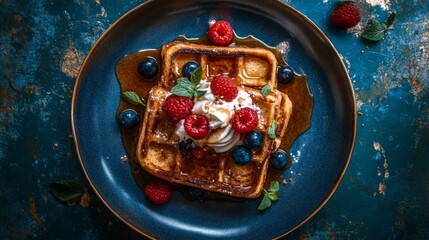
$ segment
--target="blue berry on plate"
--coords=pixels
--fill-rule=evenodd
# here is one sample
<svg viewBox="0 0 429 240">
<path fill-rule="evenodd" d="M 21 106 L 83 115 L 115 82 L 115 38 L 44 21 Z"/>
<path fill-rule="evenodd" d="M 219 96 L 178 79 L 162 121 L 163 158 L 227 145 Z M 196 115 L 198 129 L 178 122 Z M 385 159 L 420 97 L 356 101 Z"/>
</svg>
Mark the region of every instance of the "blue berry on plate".
<svg viewBox="0 0 429 240">
<path fill-rule="evenodd" d="M 157 75 L 159 70 L 157 61 L 156 60 L 156 59 L 150 57 L 148 58 L 139 64 L 138 69 L 140 74 L 145 78 L 150 79 L 156 76 Z"/>
<path fill-rule="evenodd" d="M 199 64 L 195 62 L 191 61 L 192 62 L 188 62 L 183 66 L 182 71 L 182 75 L 186 77 L 190 77 L 193 72 L 193 71 L 199 67 Z"/>
<path fill-rule="evenodd" d="M 131 109 L 127 109 L 123 111 L 119 114 L 118 121 L 120 125 L 121 126 L 128 129 L 133 127 L 138 124 L 139 120 L 139 118 L 137 112 Z"/>
<path fill-rule="evenodd" d="M 256 149 L 262 147 L 263 141 L 263 136 L 261 132 L 256 130 L 253 130 L 245 135 L 243 141 L 245 146 L 250 149 Z"/>
<path fill-rule="evenodd" d="M 286 166 L 288 161 L 287 154 L 285 151 L 281 150 L 278 150 L 271 154 L 270 160 L 271 166 L 272 166 L 277 169 L 281 169 L 285 167 Z"/>
<path fill-rule="evenodd" d="M 244 165 L 250 162 L 252 158 L 252 151 L 243 145 L 240 145 L 235 148 L 232 153 L 232 157 L 235 163 L 239 164 L 240 165 Z"/>
<path fill-rule="evenodd" d="M 191 187 L 189 187 L 187 193 L 188 191 L 188 194 L 190 198 L 195 200 L 196 199 L 201 199 L 205 192 L 205 190 L 197 188 Z"/>
<path fill-rule="evenodd" d="M 285 84 L 286 84 L 290 83 L 293 79 L 294 75 L 294 72 L 292 68 L 288 66 L 283 66 L 278 69 L 278 82 Z"/>
<path fill-rule="evenodd" d="M 179 149 L 181 151 L 185 153 L 190 153 L 193 149 L 195 145 L 192 139 L 185 139 L 187 140 L 183 140 L 178 143 Z"/>
</svg>

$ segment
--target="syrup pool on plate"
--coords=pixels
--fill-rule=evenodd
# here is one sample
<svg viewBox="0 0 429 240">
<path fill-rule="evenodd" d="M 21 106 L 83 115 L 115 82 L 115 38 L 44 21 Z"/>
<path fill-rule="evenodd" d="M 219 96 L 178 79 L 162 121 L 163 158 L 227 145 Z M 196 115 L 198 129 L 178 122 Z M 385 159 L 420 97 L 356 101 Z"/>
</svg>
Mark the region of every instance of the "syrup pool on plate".
<svg viewBox="0 0 429 240">
<path fill-rule="evenodd" d="M 157 84 L 162 71 L 161 47 L 157 49 L 147 49 L 139 51 L 123 57 L 118 63 L 116 67 L 116 74 L 122 91 L 127 90 L 136 92 L 141 98 L 146 99 L 151 88 Z M 313 98 L 309 89 L 306 76 L 295 74 L 292 82 L 286 84 L 278 83 L 277 90 L 286 93 L 292 102 L 293 106 L 292 114 L 287 127 L 286 133 L 279 148 L 285 151 L 289 154 L 289 149 L 298 136 L 304 132 L 310 127 L 313 104 Z M 144 171 L 135 160 L 135 155 L 139 131 L 137 126 L 130 129 L 121 128 L 122 141 L 127 153 L 128 161 L 131 166 L 133 175 L 141 188 L 154 177 Z M 272 52 L 276 57 L 279 67 L 286 65 L 283 55 L 278 49 L 268 46 L 252 36 L 241 38 L 234 34 L 231 45 L 266 49 Z M 153 57 L 158 62 L 159 70 L 157 75 L 151 79 L 146 79 L 140 75 L 138 69 L 141 62 L 149 57 Z M 270 166 L 265 183 L 265 188 L 269 185 L 271 181 L 283 182 L 283 171 L 291 166 L 290 156 L 286 168 L 278 171 Z M 124 109 L 134 109 L 138 114 L 140 119 L 143 119 L 144 108 L 135 106 L 121 99 L 117 114 L 118 116 Z M 211 45 L 209 38 L 205 35 L 195 39 L 189 39 L 182 36 L 177 37 L 174 41 L 186 42 L 198 44 Z M 203 200 L 229 200 L 236 201 L 241 199 L 235 198 L 220 194 L 214 193 L 205 193 Z M 175 189 L 180 191 L 185 194 L 186 187 L 175 185 Z"/>
</svg>

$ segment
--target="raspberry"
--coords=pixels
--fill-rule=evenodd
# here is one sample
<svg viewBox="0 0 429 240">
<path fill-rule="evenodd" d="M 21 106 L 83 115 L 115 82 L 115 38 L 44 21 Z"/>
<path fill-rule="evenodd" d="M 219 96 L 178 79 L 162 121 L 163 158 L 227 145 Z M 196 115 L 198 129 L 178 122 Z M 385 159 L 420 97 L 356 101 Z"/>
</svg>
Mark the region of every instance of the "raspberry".
<svg viewBox="0 0 429 240">
<path fill-rule="evenodd" d="M 172 194 L 172 187 L 170 183 L 169 182 L 161 181 L 156 181 L 150 183 L 145 186 L 144 192 L 146 196 L 152 203 L 157 204 L 165 204 L 170 198 Z"/>
<path fill-rule="evenodd" d="M 192 153 L 195 158 L 200 160 L 205 158 L 206 152 L 203 148 L 199 147 L 197 147 L 193 149 L 192 152 Z"/>
<path fill-rule="evenodd" d="M 230 24 L 226 21 L 217 21 L 209 28 L 208 35 L 211 42 L 216 45 L 226 46 L 227 45 L 231 42 L 233 35 L 233 30 Z"/>
<path fill-rule="evenodd" d="M 216 78 L 211 81 L 211 85 L 210 85 L 212 93 L 216 96 L 218 96 L 222 99 L 228 102 L 230 102 L 236 98 L 238 94 L 238 89 L 234 81 L 229 78 L 225 76 L 217 76 Z"/>
<path fill-rule="evenodd" d="M 172 94 L 167 97 L 162 107 L 162 111 L 171 119 L 176 122 L 184 118 L 190 114 L 192 110 L 194 104 L 192 100 L 191 99 L 187 97 L 179 96 Z"/>
<path fill-rule="evenodd" d="M 194 139 L 201 139 L 205 137 L 209 130 L 209 122 L 208 118 L 202 115 L 195 114 L 191 114 L 185 118 L 184 125 L 185 130 L 188 135 Z"/>
<path fill-rule="evenodd" d="M 236 132 L 243 133 L 249 132 L 255 129 L 258 125 L 258 116 L 256 111 L 250 108 L 246 107 L 247 108 L 243 108 L 236 111 L 234 116 L 232 120 L 232 125 Z"/>
<path fill-rule="evenodd" d="M 339 27 L 348 28 L 350 28 L 356 25 L 360 22 L 361 18 L 359 9 L 355 4 L 351 3 L 344 3 L 346 4 L 342 4 L 335 8 L 331 16 L 331 20 L 333 24 Z"/>
</svg>

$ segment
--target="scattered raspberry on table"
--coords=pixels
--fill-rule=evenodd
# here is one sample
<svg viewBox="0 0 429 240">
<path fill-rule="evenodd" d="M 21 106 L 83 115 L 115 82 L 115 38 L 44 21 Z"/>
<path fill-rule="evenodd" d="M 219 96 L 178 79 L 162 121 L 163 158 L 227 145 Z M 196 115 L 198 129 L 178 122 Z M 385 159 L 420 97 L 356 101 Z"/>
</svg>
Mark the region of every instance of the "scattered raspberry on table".
<svg viewBox="0 0 429 240">
<path fill-rule="evenodd" d="M 356 26 L 361 20 L 360 10 L 359 9 L 354 3 L 350 2 L 346 2 L 336 7 L 333 12 L 331 16 L 331 22 L 335 25 L 339 27 L 346 28 L 350 28 Z"/>
</svg>

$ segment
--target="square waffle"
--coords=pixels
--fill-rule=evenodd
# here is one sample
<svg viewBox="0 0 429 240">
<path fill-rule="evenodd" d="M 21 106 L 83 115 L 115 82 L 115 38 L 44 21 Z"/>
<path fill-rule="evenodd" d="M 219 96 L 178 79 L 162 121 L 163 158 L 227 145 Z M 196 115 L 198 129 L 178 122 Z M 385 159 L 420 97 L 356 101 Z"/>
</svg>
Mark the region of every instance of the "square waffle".
<svg viewBox="0 0 429 240">
<path fill-rule="evenodd" d="M 260 195 L 266 177 L 270 153 L 277 149 L 286 130 L 292 110 L 292 104 L 287 95 L 277 90 L 276 72 L 277 64 L 275 57 L 270 51 L 258 48 L 236 47 L 218 47 L 179 42 L 173 42 L 162 47 L 163 70 L 158 86 L 153 87 L 150 92 L 144 117 L 140 130 L 136 154 L 138 163 L 151 174 L 162 179 L 172 182 L 243 198 L 255 198 Z M 254 103 L 260 110 L 259 121 L 257 129 L 264 135 L 262 149 L 253 152 L 252 162 L 244 165 L 239 165 L 234 162 L 229 153 L 214 153 L 206 159 L 200 160 L 194 159 L 192 154 L 183 154 L 178 147 L 179 137 L 175 134 L 176 126 L 161 110 L 162 104 L 179 77 L 181 77 L 181 69 L 188 61 L 196 61 L 203 69 L 203 79 L 209 79 L 220 74 L 227 75 L 236 82 L 239 90 L 243 90 L 249 93 Z M 276 139 L 268 138 L 268 130 L 274 120 L 277 122 Z M 272 90 L 270 94 L 264 97 L 261 93 L 261 88 L 269 83 Z"/>
</svg>

